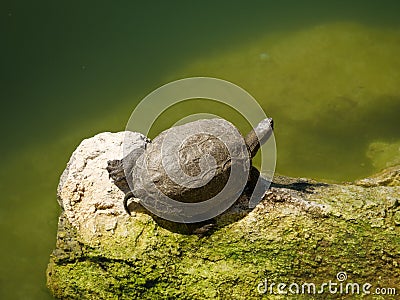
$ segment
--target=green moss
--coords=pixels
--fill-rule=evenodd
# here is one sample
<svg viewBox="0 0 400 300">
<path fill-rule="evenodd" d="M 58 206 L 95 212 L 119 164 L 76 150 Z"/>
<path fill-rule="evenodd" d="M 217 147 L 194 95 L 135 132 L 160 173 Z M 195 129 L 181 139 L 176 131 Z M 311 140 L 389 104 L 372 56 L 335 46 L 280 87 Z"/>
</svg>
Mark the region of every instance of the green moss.
<svg viewBox="0 0 400 300">
<path fill-rule="evenodd" d="M 331 281 L 336 282 L 336 273 L 345 271 L 348 276 L 347 282 L 370 283 L 375 287 L 397 287 L 400 283 L 400 229 L 394 217 L 399 211 L 398 205 L 390 199 L 398 196 L 400 186 L 367 188 L 351 185 L 330 185 L 315 188 L 313 193 L 298 193 L 294 195 L 305 197 L 303 200 L 325 205 L 325 213 L 321 214 L 290 201 L 273 202 L 265 200 L 261 207 L 235 222 L 229 224 L 222 222 L 209 234 L 201 237 L 197 235 L 170 231 L 159 224 L 157 220 L 144 213 L 137 214 L 135 218 L 131 218 L 129 236 L 122 236 L 117 228 L 114 234 L 103 232 L 99 239 L 86 241 L 64 218 L 58 238 L 58 246 L 51 259 L 48 270 L 48 286 L 56 297 L 62 299 L 253 299 L 260 299 L 256 286 L 266 278 L 269 282 L 298 283 L 311 282 L 318 284 Z M 313 295 L 314 299 L 336 299 L 337 295 L 325 293 L 320 295 Z M 265 299 L 283 299 L 279 296 L 265 294 Z M 298 295 L 292 299 L 311 299 L 306 295 Z M 272 193 L 279 193 L 284 190 L 275 189 Z M 376 218 L 383 221 L 377 225 Z M 355 295 L 346 295 L 350 299 Z"/>
</svg>

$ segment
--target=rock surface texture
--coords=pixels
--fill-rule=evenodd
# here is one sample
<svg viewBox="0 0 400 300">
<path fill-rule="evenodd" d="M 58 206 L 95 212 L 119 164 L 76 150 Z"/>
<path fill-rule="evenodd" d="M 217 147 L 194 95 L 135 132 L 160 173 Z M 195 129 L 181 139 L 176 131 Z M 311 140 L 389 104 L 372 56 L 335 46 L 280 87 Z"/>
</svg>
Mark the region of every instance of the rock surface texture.
<svg viewBox="0 0 400 300">
<path fill-rule="evenodd" d="M 47 285 L 57 299 L 261 299 L 336 299 L 347 298 L 394 299 L 400 295 L 400 167 L 394 167 L 372 177 L 355 182 L 340 185 L 315 182 L 311 180 L 276 176 L 272 187 L 254 209 L 248 209 L 248 195 L 244 195 L 225 213 L 208 222 L 188 225 L 168 222 L 151 215 L 138 204 L 131 217 L 123 210 L 123 193 L 112 183 L 106 169 L 108 160 L 122 159 L 122 147 L 126 134 L 130 149 L 143 146 L 146 137 L 138 133 L 122 132 L 117 133 L 102 133 L 83 141 L 74 152 L 60 180 L 58 191 L 58 200 L 62 210 L 59 221 L 56 247 L 51 256 L 47 271 Z M 395 290 L 398 294 L 379 298 L 376 288 L 384 288 L 391 293 Z M 285 295 L 278 295 L 277 286 L 280 282 L 286 284 Z M 327 285 L 321 290 L 322 285 L 330 282 L 338 284 L 334 294 Z M 360 285 L 360 291 L 350 289 L 345 289 L 347 283 Z M 371 285 L 366 294 L 362 292 L 362 286 L 367 283 Z M 315 284 L 315 294 L 309 284 L 302 288 L 303 283 Z M 338 277 L 341 271 L 348 278 Z M 340 293 L 340 282 L 344 287 Z"/>
</svg>

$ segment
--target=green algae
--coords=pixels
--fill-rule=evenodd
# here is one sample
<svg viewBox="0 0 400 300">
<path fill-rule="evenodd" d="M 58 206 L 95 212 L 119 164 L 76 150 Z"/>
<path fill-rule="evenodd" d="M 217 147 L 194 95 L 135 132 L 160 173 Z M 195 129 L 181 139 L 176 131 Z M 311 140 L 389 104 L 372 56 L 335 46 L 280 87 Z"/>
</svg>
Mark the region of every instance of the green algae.
<svg viewBox="0 0 400 300">
<path fill-rule="evenodd" d="M 296 283 L 312 282 L 318 284 L 336 280 L 337 272 L 347 272 L 349 282 L 369 283 L 374 287 L 398 287 L 400 283 L 400 228 L 396 217 L 400 211 L 400 184 L 390 186 L 328 185 L 291 179 L 291 186 L 284 177 L 280 177 L 282 187 L 272 189 L 264 201 L 253 211 L 247 210 L 239 219 L 233 209 L 216 219 L 216 227 L 207 235 L 184 233 L 178 227 L 172 230 L 144 212 L 138 212 L 128 222 L 128 235 L 119 226 L 113 232 L 102 230 L 96 238 L 89 239 L 73 228 L 62 214 L 60 220 L 57 245 L 48 268 L 48 285 L 53 294 L 59 299 L 258 299 L 262 296 L 257 292 L 257 287 L 265 278 L 271 282 Z M 361 295 L 336 295 L 324 293 L 308 295 L 292 295 L 294 299 L 315 299 L 360 298 Z M 309 185 L 313 191 L 295 190 L 299 183 Z M 282 299 L 281 295 L 264 294 L 265 299 Z"/>
<path fill-rule="evenodd" d="M 372 162 L 374 167 L 379 170 L 383 169 L 400 164 L 400 141 L 395 142 L 391 143 L 377 141 L 370 144 L 367 151 L 366 155 L 370 158 Z"/>
</svg>

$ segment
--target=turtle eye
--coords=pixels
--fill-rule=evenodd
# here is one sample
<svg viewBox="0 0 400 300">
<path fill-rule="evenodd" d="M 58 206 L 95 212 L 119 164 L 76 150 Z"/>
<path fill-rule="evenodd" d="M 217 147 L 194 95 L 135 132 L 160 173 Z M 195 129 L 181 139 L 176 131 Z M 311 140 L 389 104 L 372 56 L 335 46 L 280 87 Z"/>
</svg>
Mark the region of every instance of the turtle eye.
<svg viewBox="0 0 400 300">
<path fill-rule="evenodd" d="M 273 130 L 274 128 L 274 122 L 272 118 L 269 118 L 270 125 Z"/>
</svg>

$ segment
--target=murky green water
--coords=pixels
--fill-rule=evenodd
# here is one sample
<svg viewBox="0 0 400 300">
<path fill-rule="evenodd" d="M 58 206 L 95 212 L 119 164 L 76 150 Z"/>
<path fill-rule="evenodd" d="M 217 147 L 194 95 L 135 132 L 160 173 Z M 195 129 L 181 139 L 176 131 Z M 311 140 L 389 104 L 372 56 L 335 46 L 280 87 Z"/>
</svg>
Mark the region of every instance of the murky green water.
<svg viewBox="0 0 400 300">
<path fill-rule="evenodd" d="M 229 1 L 218 3 L 203 1 L 198 3 L 161 1 L 157 4 L 139 5 L 129 1 L 116 4 L 107 3 L 53 2 L 4 1 L 0 4 L 2 41 L 1 53 L 2 149 L 0 224 L 2 241 L 0 271 L 0 299 L 52 299 L 45 288 L 45 270 L 49 255 L 54 245 L 58 212 L 56 190 L 58 179 L 71 153 L 82 139 L 102 131 L 118 131 L 123 129 L 134 105 L 148 93 L 169 81 L 190 76 L 215 76 L 231 81 L 249 91 L 275 120 L 278 152 L 277 172 L 288 175 L 344 181 L 366 176 L 388 165 L 399 163 L 400 63 L 400 26 L 397 22 L 400 5 L 395 1 L 334 1 L 323 5 L 318 1 L 286 1 L 281 4 L 270 1 L 255 1 L 249 4 Z M 157 132 L 169 124 L 171 115 L 166 114 L 153 131 Z M 182 113 L 192 112 L 193 108 L 184 106 L 176 109 Z M 246 131 L 246 126 L 240 123 L 241 130 Z"/>
</svg>

